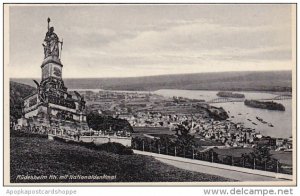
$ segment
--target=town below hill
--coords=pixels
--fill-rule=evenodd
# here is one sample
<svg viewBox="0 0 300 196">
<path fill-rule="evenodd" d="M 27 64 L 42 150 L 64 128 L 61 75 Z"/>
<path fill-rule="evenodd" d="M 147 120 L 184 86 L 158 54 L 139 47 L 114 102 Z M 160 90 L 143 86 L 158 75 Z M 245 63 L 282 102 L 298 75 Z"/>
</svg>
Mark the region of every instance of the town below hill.
<svg viewBox="0 0 300 196">
<path fill-rule="evenodd" d="M 279 167 L 279 162 L 284 165 L 283 161 L 273 158 L 279 152 L 291 157 L 292 153 L 292 138 L 275 138 L 263 135 L 258 131 L 253 128 L 249 128 L 242 123 L 235 123 L 229 118 L 228 114 L 223 108 L 210 105 L 203 100 L 191 99 L 180 97 L 166 97 L 148 92 L 108 91 L 100 91 L 96 92 L 88 90 L 82 90 L 78 92 L 85 98 L 88 113 L 87 120 L 90 128 L 89 135 L 92 136 L 100 132 L 128 130 L 132 133 L 132 147 L 136 149 L 159 153 L 164 153 L 168 154 L 172 152 L 175 156 L 188 157 L 193 157 L 194 153 L 198 154 L 197 159 L 202 160 L 211 161 L 233 165 L 235 163 L 242 167 L 248 165 L 250 168 L 259 167 L 264 170 L 291 174 L 292 169 L 291 163 L 285 164 L 284 168 Z M 19 95 L 22 97 L 24 86 L 20 84 L 11 82 L 11 95 Z M 231 155 L 226 155 L 220 152 L 213 153 L 207 150 L 215 147 L 219 149 L 232 150 L 235 154 L 235 158 L 239 160 L 234 160 Z M 261 160 L 256 160 L 254 167 L 253 161 L 257 158 L 252 157 L 251 152 L 258 148 L 263 148 Z M 11 116 L 17 116 L 20 112 L 20 106 L 11 111 Z M 245 153 L 249 155 L 246 162 L 241 155 Z M 15 96 L 11 96 L 11 102 L 18 103 Z M 263 124 L 263 119 L 256 118 Z M 271 155 L 269 151 L 276 152 Z M 240 155 L 236 152 L 242 152 Z"/>
</svg>

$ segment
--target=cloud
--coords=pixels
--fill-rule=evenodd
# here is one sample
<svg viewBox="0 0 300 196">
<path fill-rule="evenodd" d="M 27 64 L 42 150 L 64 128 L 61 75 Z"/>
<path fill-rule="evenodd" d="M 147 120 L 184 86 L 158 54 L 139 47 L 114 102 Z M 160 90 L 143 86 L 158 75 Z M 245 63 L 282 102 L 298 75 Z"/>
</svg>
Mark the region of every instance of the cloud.
<svg viewBox="0 0 300 196">
<path fill-rule="evenodd" d="M 224 25 L 212 24 L 200 22 L 181 22 L 161 30 L 150 30 L 139 32 L 135 37 L 123 37 L 123 39 L 112 40 L 103 47 L 99 47 L 99 50 L 92 50 L 78 49 L 76 53 L 80 58 L 95 59 L 95 61 L 99 60 L 99 64 L 105 64 L 133 66 L 138 65 L 160 64 L 164 63 L 169 66 L 191 63 L 194 64 L 201 61 L 223 60 L 228 61 L 233 60 L 260 60 L 271 61 L 275 59 L 282 60 L 291 60 L 291 43 L 288 39 L 289 35 L 284 31 L 284 27 L 265 26 L 255 27 L 233 27 Z"/>
<path fill-rule="evenodd" d="M 135 76 L 143 74 L 148 75 L 159 74 L 219 71 L 269 69 L 291 69 L 292 37 L 291 17 L 290 6 L 243 5 L 231 6 L 214 5 L 206 6 L 169 6 L 165 5 L 159 6 L 110 6 L 81 6 L 75 7 L 41 8 L 39 12 L 33 8 L 15 9 L 12 15 L 11 36 L 11 48 L 10 65 L 17 70 L 11 73 L 16 76 L 21 74 L 20 70 L 24 67 L 29 67 L 36 70 L 41 62 L 43 57 L 41 43 L 46 30 L 39 27 L 46 22 L 37 19 L 50 15 L 54 15 L 55 29 L 59 37 L 64 39 L 64 45 L 62 55 L 62 60 L 64 64 L 64 76 L 71 77 Z M 39 75 L 40 75 L 39 70 L 31 73 Z M 24 26 L 25 20 L 29 23 Z M 30 15 L 30 11 L 35 14 Z"/>
</svg>

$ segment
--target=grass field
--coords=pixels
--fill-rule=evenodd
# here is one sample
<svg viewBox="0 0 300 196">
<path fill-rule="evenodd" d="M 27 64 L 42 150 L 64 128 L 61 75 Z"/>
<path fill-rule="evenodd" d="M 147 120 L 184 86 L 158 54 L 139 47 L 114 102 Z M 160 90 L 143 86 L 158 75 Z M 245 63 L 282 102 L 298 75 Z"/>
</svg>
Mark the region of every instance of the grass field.
<svg viewBox="0 0 300 196">
<path fill-rule="evenodd" d="M 139 155 L 119 155 L 106 152 L 89 149 L 82 146 L 55 141 L 50 141 L 45 138 L 29 137 L 10 137 L 11 147 L 11 158 L 10 162 L 11 182 L 16 183 L 35 182 L 39 183 L 46 182 L 104 182 L 110 181 L 119 182 L 174 182 L 178 181 L 185 182 L 200 181 L 198 182 L 209 181 L 233 181 L 220 177 L 206 174 L 187 171 L 171 166 L 162 163 L 150 157 Z M 70 179 L 71 175 L 92 176 L 115 176 L 114 180 L 96 179 Z M 22 179 L 17 175 L 32 176 L 47 176 L 43 179 Z M 56 176 L 56 179 L 49 179 L 50 175 Z M 60 178 L 60 176 L 68 176 L 68 178 Z"/>
</svg>

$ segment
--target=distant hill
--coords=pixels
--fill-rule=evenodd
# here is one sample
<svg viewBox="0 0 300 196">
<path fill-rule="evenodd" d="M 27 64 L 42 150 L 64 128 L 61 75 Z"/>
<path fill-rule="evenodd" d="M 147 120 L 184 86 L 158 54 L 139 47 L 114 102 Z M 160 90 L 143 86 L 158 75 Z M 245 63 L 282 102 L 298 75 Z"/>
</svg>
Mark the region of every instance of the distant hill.
<svg viewBox="0 0 300 196">
<path fill-rule="evenodd" d="M 187 74 L 167 75 L 121 78 L 84 78 L 64 79 L 66 86 L 71 89 L 95 89 L 118 90 L 141 90 L 152 91 L 162 89 L 174 89 L 197 90 L 212 90 L 253 91 L 291 91 L 292 83 L 292 71 L 252 71 L 250 72 L 230 72 L 208 73 Z M 11 80 L 34 86 L 32 79 L 13 79 Z"/>
<path fill-rule="evenodd" d="M 21 117 L 22 115 L 22 104 L 23 100 L 22 99 L 29 95 L 34 93 L 35 91 L 36 93 L 36 88 L 33 87 L 28 85 L 10 81 L 10 117 L 11 121 L 15 121 Z"/>
</svg>

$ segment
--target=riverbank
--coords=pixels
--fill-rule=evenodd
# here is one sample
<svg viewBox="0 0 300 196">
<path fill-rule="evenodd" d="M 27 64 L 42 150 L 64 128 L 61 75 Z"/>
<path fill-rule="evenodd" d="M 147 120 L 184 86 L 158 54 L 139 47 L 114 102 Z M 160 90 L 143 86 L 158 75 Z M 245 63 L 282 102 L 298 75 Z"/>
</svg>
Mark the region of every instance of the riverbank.
<svg viewBox="0 0 300 196">
<path fill-rule="evenodd" d="M 285 107 L 281 104 L 276 102 L 265 101 L 251 100 L 246 100 L 245 99 L 244 104 L 247 106 L 255 108 L 265 109 L 272 110 L 285 111 Z"/>
<path fill-rule="evenodd" d="M 235 123 L 243 123 L 245 127 L 248 127 L 254 129 L 259 132 L 263 135 L 268 136 L 279 138 L 287 138 L 292 136 L 292 99 L 285 100 L 276 100 L 276 102 L 283 104 L 285 108 L 284 112 L 273 111 L 269 110 L 264 110 L 245 106 L 243 102 L 214 103 L 209 105 L 218 107 L 222 107 L 227 112 L 230 117 L 229 120 Z M 167 89 L 164 89 L 153 92 L 156 94 L 167 97 L 179 96 L 192 99 L 203 99 L 209 101 L 218 98 L 217 93 L 220 91 L 191 90 Z M 236 92 L 244 94 L 246 99 L 271 99 L 277 96 L 283 93 L 277 92 L 263 92 L 251 91 L 253 92 L 245 91 L 233 91 L 234 93 Z M 275 127 L 269 127 L 268 124 L 264 124 L 257 121 L 256 117 L 259 117 L 272 124 Z M 248 119 L 252 121 L 246 120 Z M 251 123 L 254 122 L 255 124 Z"/>
<path fill-rule="evenodd" d="M 245 106 L 243 102 L 222 103 L 218 103 L 210 104 L 219 107 L 223 107 L 228 113 L 230 117 L 230 121 L 234 123 L 243 123 L 244 126 L 254 129 L 262 134 L 262 135 L 279 138 L 288 138 L 292 136 L 292 104 L 291 100 L 278 100 L 278 102 L 284 105 L 286 110 L 284 111 L 280 111 L 266 110 L 255 108 Z M 258 120 L 257 116 L 267 123 L 265 124 Z M 268 123 L 271 123 L 273 127 L 268 126 Z"/>
<path fill-rule="evenodd" d="M 221 91 L 217 93 L 217 96 L 221 97 L 230 98 L 245 98 L 245 95 L 244 94 L 236 93 L 225 91 Z"/>
</svg>

